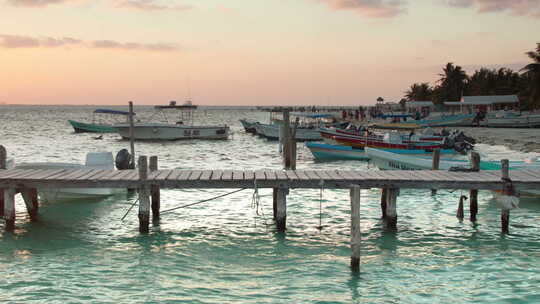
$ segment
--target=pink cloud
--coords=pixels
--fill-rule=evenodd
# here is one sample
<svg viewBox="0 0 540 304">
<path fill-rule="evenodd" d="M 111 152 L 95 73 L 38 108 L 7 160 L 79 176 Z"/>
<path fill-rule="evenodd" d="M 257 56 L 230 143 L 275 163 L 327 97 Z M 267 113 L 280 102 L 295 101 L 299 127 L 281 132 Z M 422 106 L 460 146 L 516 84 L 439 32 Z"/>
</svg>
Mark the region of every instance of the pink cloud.
<svg viewBox="0 0 540 304">
<path fill-rule="evenodd" d="M 189 10 L 193 8 L 188 5 L 164 5 L 157 3 L 153 0 L 121 0 L 117 5 L 117 7 L 124 8 L 146 11 L 154 11 L 175 10 L 180 11 Z"/>
<path fill-rule="evenodd" d="M 16 35 L 12 35 L 0 34 L 0 47 L 9 48 L 21 48 L 44 47 L 58 47 L 72 45 L 81 43 L 83 41 L 69 37 L 59 38 L 45 37 L 41 38 L 37 38 L 26 36 Z"/>
<path fill-rule="evenodd" d="M 334 10 L 350 10 L 358 13 L 364 17 L 371 18 L 389 18 L 394 17 L 404 12 L 404 2 L 400 0 L 315 0 L 325 4 Z"/>
<path fill-rule="evenodd" d="M 475 8 L 480 13 L 507 12 L 515 16 L 540 17 L 540 0 L 447 0 L 446 3 L 451 6 L 465 8 Z"/>
<path fill-rule="evenodd" d="M 182 49 L 177 44 L 164 43 L 147 43 L 125 42 L 120 42 L 112 40 L 107 40 L 85 41 L 79 39 L 67 37 L 62 38 L 42 37 L 37 38 L 28 36 L 0 34 L 0 48 L 37 48 L 41 47 L 46 48 L 50 48 L 66 46 L 79 46 L 88 48 L 101 49 L 137 50 L 146 51 L 178 51 Z"/>
<path fill-rule="evenodd" d="M 69 1 L 67 0 L 8 0 L 7 2 L 11 4 L 11 5 L 25 7 L 43 7 L 47 6 L 51 4 L 56 4 L 65 3 Z"/>
</svg>

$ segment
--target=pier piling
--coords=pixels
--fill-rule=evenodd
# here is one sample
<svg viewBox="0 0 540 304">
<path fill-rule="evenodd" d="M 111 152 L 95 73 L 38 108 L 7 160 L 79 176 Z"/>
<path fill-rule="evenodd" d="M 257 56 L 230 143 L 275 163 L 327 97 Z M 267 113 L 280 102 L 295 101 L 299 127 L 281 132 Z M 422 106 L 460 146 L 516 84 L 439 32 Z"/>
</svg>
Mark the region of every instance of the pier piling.
<svg viewBox="0 0 540 304">
<path fill-rule="evenodd" d="M 27 211 L 31 221 L 37 221 L 38 219 L 38 214 L 39 206 L 37 189 L 35 188 L 26 188 L 21 190 L 21 193 L 26 206 Z"/>
<path fill-rule="evenodd" d="M 509 232 L 509 222 L 510 210 L 508 209 L 503 208 L 501 211 L 501 229 L 503 234 L 508 234 Z M 511 182 L 509 176 L 509 160 L 504 158 L 501 162 L 502 180 L 506 182 Z M 503 195 L 511 195 L 509 194 L 503 193 Z M 503 187 L 506 188 L 506 185 Z"/>
<path fill-rule="evenodd" d="M 470 215 L 470 221 L 474 222 L 477 220 L 478 206 L 478 190 L 476 189 L 472 189 L 469 191 Z M 471 169 L 474 171 L 479 171 L 480 169 L 480 155 L 476 152 L 472 152 L 471 155 Z"/>
<path fill-rule="evenodd" d="M 433 150 L 432 159 L 432 170 L 439 170 L 440 156 L 440 151 L 439 149 L 435 149 Z M 431 194 L 432 196 L 436 195 L 437 191 L 436 189 L 431 189 Z"/>
<path fill-rule="evenodd" d="M 6 231 L 10 232 L 14 230 L 15 226 L 15 219 L 16 215 L 15 208 L 15 199 L 16 189 L 14 188 L 9 188 L 4 190 L 4 209 L 5 227 L 5 231 Z"/>
<path fill-rule="evenodd" d="M 275 214 L 276 226 L 278 231 L 282 232 L 286 230 L 286 215 L 287 217 L 286 210 L 286 197 L 289 193 L 289 189 L 283 186 L 281 186 L 277 188 L 276 195 L 276 210 Z"/>
<path fill-rule="evenodd" d="M 385 221 L 386 223 L 386 227 L 392 229 L 397 229 L 397 197 L 399 192 L 399 188 L 390 188 L 387 190 L 386 209 L 386 217 Z"/>
<path fill-rule="evenodd" d="M 354 185 L 350 190 L 351 214 L 351 260 L 350 264 L 352 271 L 356 272 L 360 272 L 360 249 L 361 241 L 360 218 L 360 209 L 361 189 L 359 185 Z"/>
<path fill-rule="evenodd" d="M 278 188 L 273 188 L 273 219 L 276 220 L 277 210 L 277 196 Z"/>
<path fill-rule="evenodd" d="M 6 169 L 7 161 L 7 154 L 6 150 L 4 146 L 0 145 L 0 170 L 5 169 Z M 4 189 L 2 188 L 0 188 L 0 216 L 4 216 Z"/>
<path fill-rule="evenodd" d="M 155 223 L 159 221 L 160 217 L 160 187 L 157 185 L 151 185 L 150 187 L 151 201 L 152 217 L 152 221 Z M 151 156 L 149 166 L 150 172 L 153 172 L 158 170 L 158 157 L 156 156 Z"/>
<path fill-rule="evenodd" d="M 459 200 L 458 208 L 456 214 L 456 216 L 461 222 L 464 218 L 464 200 L 468 199 L 467 198 L 465 195 L 461 195 L 461 196 Z"/>
<path fill-rule="evenodd" d="M 387 207 L 387 196 L 388 188 L 382 188 L 381 191 L 381 205 L 382 217 L 381 217 L 383 220 L 386 219 L 386 215 L 387 215 L 386 211 Z"/>
<path fill-rule="evenodd" d="M 138 213 L 139 221 L 139 233 L 149 233 L 149 215 L 150 211 L 149 188 L 147 184 L 146 186 L 146 181 L 148 177 L 148 164 L 146 156 L 140 156 L 138 160 L 139 175 L 140 185 L 138 190 L 139 196 L 139 215 Z"/>
</svg>

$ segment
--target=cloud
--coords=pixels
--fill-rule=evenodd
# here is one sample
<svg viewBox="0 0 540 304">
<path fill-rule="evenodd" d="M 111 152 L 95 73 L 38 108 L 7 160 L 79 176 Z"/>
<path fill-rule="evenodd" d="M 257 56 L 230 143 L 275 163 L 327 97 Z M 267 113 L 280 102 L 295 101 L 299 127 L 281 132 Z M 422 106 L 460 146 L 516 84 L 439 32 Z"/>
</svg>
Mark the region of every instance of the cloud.
<svg viewBox="0 0 540 304">
<path fill-rule="evenodd" d="M 83 41 L 69 37 L 59 38 L 46 37 L 40 38 L 36 38 L 27 36 L 13 35 L 0 34 L 0 47 L 9 48 L 21 48 L 44 47 L 58 47 L 72 45 L 81 43 Z"/>
<path fill-rule="evenodd" d="M 131 50 L 154 51 L 178 51 L 182 49 L 176 44 L 164 43 L 146 43 L 124 42 L 120 42 L 112 40 L 106 40 L 86 41 L 69 37 L 60 38 L 46 37 L 39 37 L 39 38 L 27 36 L 15 35 L 0 34 L 0 48 L 50 48 L 68 46 L 78 46 L 96 49 L 110 49 Z"/>
<path fill-rule="evenodd" d="M 315 0 L 325 4 L 334 10 L 350 10 L 356 12 L 365 17 L 370 18 L 389 18 L 394 17 L 404 12 L 404 1 L 398 0 Z"/>
<path fill-rule="evenodd" d="M 508 12 L 512 15 L 519 16 L 523 16 L 540 18 L 540 0 L 446 0 L 446 2 L 449 6 L 463 8 L 475 8 L 478 13 Z"/>
<path fill-rule="evenodd" d="M 189 10 L 193 8 L 188 5 L 164 5 L 156 3 L 156 1 L 152 0 L 122 0 L 115 6 L 121 8 L 126 8 L 144 11 L 154 11 L 175 10 L 180 11 Z"/>
<path fill-rule="evenodd" d="M 27 7 L 43 7 L 47 6 L 51 4 L 56 4 L 65 3 L 69 1 L 67 0 L 7 0 L 7 2 L 14 6 Z"/>
<path fill-rule="evenodd" d="M 159 51 L 176 51 L 181 50 L 179 46 L 173 44 L 159 43 L 153 44 L 137 43 L 129 42 L 125 43 L 109 40 L 98 40 L 91 43 L 91 48 L 113 49 L 136 50 Z"/>
</svg>

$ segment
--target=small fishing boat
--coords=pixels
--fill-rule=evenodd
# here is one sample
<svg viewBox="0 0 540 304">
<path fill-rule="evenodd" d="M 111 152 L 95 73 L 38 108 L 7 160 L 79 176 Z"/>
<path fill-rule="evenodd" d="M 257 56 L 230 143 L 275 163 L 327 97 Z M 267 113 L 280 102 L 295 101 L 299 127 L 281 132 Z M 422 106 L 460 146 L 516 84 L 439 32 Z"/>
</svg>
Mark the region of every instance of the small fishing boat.
<svg viewBox="0 0 540 304">
<path fill-rule="evenodd" d="M 482 123 L 483 126 L 501 128 L 531 128 L 540 127 L 540 114 L 521 113 L 517 112 L 505 111 L 499 111 L 501 112 L 489 113 Z"/>
<path fill-rule="evenodd" d="M 393 123 L 377 123 L 373 124 L 373 127 L 384 129 L 410 129 L 430 127 L 442 127 L 465 126 L 472 126 L 476 114 L 449 114 L 444 113 L 440 114 L 433 114 L 423 119 L 419 120 L 408 120 L 407 122 Z"/>
<path fill-rule="evenodd" d="M 381 169 L 386 170 L 428 170 L 432 168 L 432 157 L 420 157 L 417 155 L 411 155 L 395 153 L 391 151 L 367 147 L 365 150 L 366 155 L 370 158 L 371 162 Z M 451 168 L 466 169 L 470 169 L 470 163 L 468 160 L 458 159 L 440 159 L 439 166 L 439 170 L 450 170 Z M 536 161 L 527 162 L 525 161 L 511 161 L 509 164 L 511 170 L 520 169 L 540 169 L 540 162 Z M 499 162 L 487 161 L 480 161 L 480 170 L 501 170 L 501 165 Z"/>
<path fill-rule="evenodd" d="M 310 142 L 305 145 L 311 152 L 316 159 L 321 160 L 369 160 L 370 157 L 365 152 L 364 148 L 360 148 L 351 146 L 337 145 L 333 145 L 321 143 L 316 143 Z M 399 154 L 410 154 L 414 155 L 425 154 L 432 154 L 434 150 L 426 149 L 379 149 L 385 151 L 390 151 Z M 457 152 L 453 149 L 443 149 L 439 151 L 442 154 L 454 154 Z"/>
<path fill-rule="evenodd" d="M 64 188 L 38 188 L 38 195 L 41 200 L 50 202 L 57 201 L 64 201 L 82 199 L 100 199 L 117 194 L 126 192 L 126 189 L 116 188 L 75 188 L 68 187 Z M 55 162 L 41 162 L 16 164 L 14 169 L 75 169 L 91 171 L 91 170 L 96 169 L 113 170 L 114 168 L 113 156 L 111 152 L 94 152 L 86 154 L 86 164 Z"/>
<path fill-rule="evenodd" d="M 133 132 L 133 138 L 136 140 L 169 140 L 192 139 L 227 139 L 229 134 L 229 127 L 226 125 L 211 125 L 205 126 L 193 124 L 194 118 L 194 111 L 198 108 L 189 101 L 181 105 L 176 105 L 176 101 L 171 101 L 169 105 L 165 106 L 155 106 L 156 111 L 152 117 L 161 114 L 166 122 L 154 122 L 144 123 L 140 122 L 134 123 Z M 130 139 L 130 124 L 118 124 L 113 126 L 123 139 Z M 163 111 L 166 109 L 179 111 L 179 119 L 175 123 L 171 123 Z"/>
<path fill-rule="evenodd" d="M 245 131 L 248 133 L 256 134 L 256 130 L 255 125 L 257 122 L 252 120 L 246 119 L 242 119 L 238 120 L 240 121 Z"/>
<path fill-rule="evenodd" d="M 82 133 L 86 132 L 97 133 L 114 133 L 117 131 L 112 127 L 113 123 L 105 122 L 108 120 L 103 116 L 126 116 L 126 121 L 130 112 L 107 109 L 96 109 L 92 115 L 92 122 L 88 123 L 71 120 L 67 120 L 73 128 L 76 133 Z"/>
</svg>

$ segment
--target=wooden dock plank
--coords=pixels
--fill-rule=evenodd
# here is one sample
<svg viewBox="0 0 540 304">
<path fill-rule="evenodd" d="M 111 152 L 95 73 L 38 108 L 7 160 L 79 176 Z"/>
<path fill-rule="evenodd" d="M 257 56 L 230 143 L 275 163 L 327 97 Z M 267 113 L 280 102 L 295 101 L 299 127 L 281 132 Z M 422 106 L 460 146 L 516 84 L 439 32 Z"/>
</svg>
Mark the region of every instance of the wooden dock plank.
<svg viewBox="0 0 540 304">
<path fill-rule="evenodd" d="M 245 180 L 251 180 L 255 179 L 255 172 L 251 170 L 247 170 L 244 172 L 244 176 Z"/>
<path fill-rule="evenodd" d="M 221 170 L 213 170 L 212 173 L 211 180 L 215 181 L 217 180 L 221 180 L 222 174 L 223 176 L 223 171 Z"/>
<path fill-rule="evenodd" d="M 295 170 L 286 170 L 285 173 L 287 177 L 287 179 L 292 181 L 297 180 L 299 180 L 299 177 L 297 175 Z"/>
<path fill-rule="evenodd" d="M 212 173 L 214 171 L 210 170 L 204 170 L 201 175 L 200 178 L 201 181 L 207 181 L 211 179 Z"/>
<path fill-rule="evenodd" d="M 310 178 L 306 175 L 305 170 L 296 170 L 296 172 L 295 172 L 299 179 L 300 180 L 309 180 Z"/>
<path fill-rule="evenodd" d="M 276 175 L 275 170 L 265 170 L 264 173 L 266 177 L 266 180 L 277 180 L 277 176 Z"/>
<path fill-rule="evenodd" d="M 194 181 L 199 180 L 200 176 L 202 175 L 202 171 L 198 170 L 193 170 L 188 179 L 189 180 Z"/>
<path fill-rule="evenodd" d="M 172 174 L 173 170 L 166 169 L 168 170 L 162 170 L 158 171 L 161 173 L 154 179 L 159 180 L 166 180 L 168 176 Z"/>
<path fill-rule="evenodd" d="M 232 179 L 236 181 L 244 180 L 245 179 L 244 177 L 244 173 L 243 171 L 235 170 L 232 173 Z"/>
<path fill-rule="evenodd" d="M 221 180 L 224 181 L 231 181 L 233 177 L 233 171 L 231 170 L 224 170 L 223 173 L 222 177 L 221 175 Z"/>
<path fill-rule="evenodd" d="M 110 177 L 110 180 L 114 181 L 118 180 L 122 180 L 122 179 L 127 177 L 130 173 L 137 171 L 135 170 L 120 170 L 119 169 L 120 173 L 114 176 Z"/>
<path fill-rule="evenodd" d="M 182 181 L 189 180 L 189 176 L 191 175 L 192 171 L 190 170 L 182 170 L 181 174 L 178 176 L 176 180 L 178 181 Z"/>
<path fill-rule="evenodd" d="M 181 174 L 182 174 L 183 170 L 177 169 L 173 169 L 173 170 L 170 175 L 165 179 L 168 181 L 176 181 Z"/>
<path fill-rule="evenodd" d="M 264 171 L 262 170 L 258 170 L 254 172 L 255 176 L 255 179 L 260 180 L 266 180 L 266 176 Z"/>
<path fill-rule="evenodd" d="M 277 170 L 275 171 L 276 177 L 279 180 L 287 181 L 288 180 L 287 173 L 286 175 L 285 171 L 281 170 Z"/>
<path fill-rule="evenodd" d="M 10 179 L 18 179 L 31 178 L 36 175 L 44 171 L 42 170 L 44 169 L 25 169 L 16 174 L 12 175 L 9 176 Z"/>
</svg>

